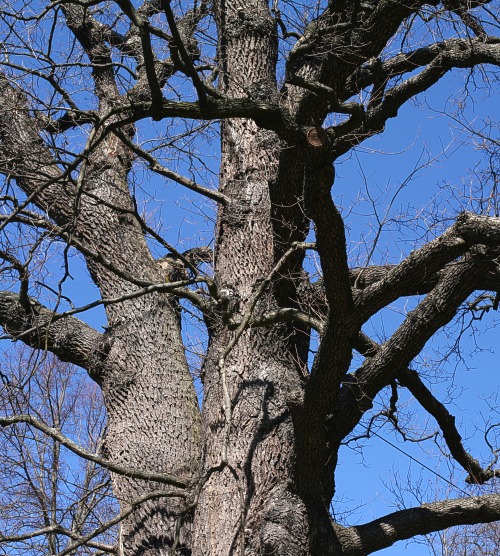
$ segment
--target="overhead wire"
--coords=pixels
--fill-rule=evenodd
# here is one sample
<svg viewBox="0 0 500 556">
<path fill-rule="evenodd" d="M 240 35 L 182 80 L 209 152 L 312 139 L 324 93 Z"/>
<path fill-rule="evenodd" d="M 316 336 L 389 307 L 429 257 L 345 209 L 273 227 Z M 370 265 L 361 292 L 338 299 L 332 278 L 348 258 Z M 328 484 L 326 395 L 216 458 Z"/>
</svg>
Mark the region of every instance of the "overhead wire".
<svg viewBox="0 0 500 556">
<path fill-rule="evenodd" d="M 469 497 L 471 493 L 469 493 L 433 469 L 428 466 L 424 463 L 410 454 L 406 452 L 395 444 L 390 441 L 376 432 L 370 431 L 366 425 L 362 424 L 362 425 L 371 435 L 375 436 L 383 441 L 410 459 L 442 480 L 457 490 Z"/>
</svg>

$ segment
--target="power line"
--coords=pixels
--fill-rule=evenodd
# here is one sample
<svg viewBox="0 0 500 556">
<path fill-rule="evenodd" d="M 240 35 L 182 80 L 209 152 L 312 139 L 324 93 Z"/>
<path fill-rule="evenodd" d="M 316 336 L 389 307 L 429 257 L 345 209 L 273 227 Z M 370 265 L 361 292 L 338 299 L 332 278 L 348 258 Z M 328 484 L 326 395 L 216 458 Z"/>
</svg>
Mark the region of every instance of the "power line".
<svg viewBox="0 0 500 556">
<path fill-rule="evenodd" d="M 464 494 L 468 497 L 470 497 L 470 493 L 467 492 L 442 475 L 402 449 L 384 437 L 373 431 L 369 431 L 366 425 L 362 424 L 363 427 L 371 434 L 382 440 L 389 445 L 410 459 L 438 477 L 439 478 L 447 483 L 451 486 Z"/>
</svg>

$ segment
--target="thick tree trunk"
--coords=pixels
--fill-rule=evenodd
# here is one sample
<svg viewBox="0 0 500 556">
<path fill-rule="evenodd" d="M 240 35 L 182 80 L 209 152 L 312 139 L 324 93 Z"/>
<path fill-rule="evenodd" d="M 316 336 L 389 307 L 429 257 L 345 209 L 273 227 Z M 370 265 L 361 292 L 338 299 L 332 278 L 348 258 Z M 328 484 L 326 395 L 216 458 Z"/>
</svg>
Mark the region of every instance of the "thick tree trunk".
<svg viewBox="0 0 500 556">
<path fill-rule="evenodd" d="M 109 330 L 106 337 L 108 351 L 102 371 L 102 387 L 108 413 L 108 421 L 105 450 L 110 459 L 129 468 L 176 474 L 182 477 L 192 478 L 198 473 L 201 437 L 199 409 L 183 348 L 177 311 L 166 294 L 153 294 L 107 306 Z M 101 253 L 119 269 L 125 269 L 136 277 L 156 283 L 162 282 L 160 270 L 151 256 L 140 227 L 133 215 L 127 183 L 127 169 L 123 161 L 128 154 L 116 138 L 110 137 L 90 162 L 85 188 L 92 196 L 106 201 L 107 205 L 92 202 L 92 197 L 83 202 L 81 208 L 82 234 L 88 243 L 102 246 Z M 181 547 L 189 543 L 190 528 L 188 524 L 181 528 L 181 538 L 175 539 L 176 520 L 182 500 L 165 498 L 144 503 L 122 524 L 120 538 L 121 549 L 125 555 L 170 554 L 169 548 L 177 541 Z M 104 298 L 115 297 L 131 292 L 135 287 L 89 259 L 88 264 Z M 129 503 L 148 492 L 162 489 L 161 485 L 113 475 L 115 493 L 120 502 Z"/>
<path fill-rule="evenodd" d="M 302 366 L 293 350 L 294 342 L 289 339 L 291 332 L 285 325 L 268 329 L 247 329 L 225 359 L 223 368 L 220 360 L 235 333 L 227 329 L 223 315 L 211 330 L 211 341 L 204 370 L 205 390 L 203 411 L 205 438 L 204 470 L 213 470 L 203 491 L 196 510 L 193 551 L 194 555 L 271 554 L 292 556 L 309 554 L 307 510 L 293 486 L 295 464 L 294 431 L 287 402 L 292 392 L 301 391 L 303 381 Z M 224 121 L 221 129 L 222 153 L 220 177 L 221 189 L 231 202 L 219 213 L 215 270 L 219 285 L 229 295 L 231 308 L 240 318 L 244 315 L 257 284 L 268 276 L 276 262 L 271 216 L 270 185 L 276 182 L 279 155 L 279 140 L 275 134 L 261 129 L 251 120 Z M 275 25 L 266 2 L 255 0 L 251 4 L 217 5 L 219 36 L 223 38 L 219 45 L 222 89 L 236 98 L 259 94 L 266 100 L 276 92 L 275 69 L 277 54 L 277 38 Z M 227 445 L 225 435 L 228 425 L 228 408 L 224 406 L 223 381 L 227 382 L 231 402 L 230 433 Z M 259 302 L 259 307 L 276 308 L 273 292 L 266 292 Z"/>
</svg>

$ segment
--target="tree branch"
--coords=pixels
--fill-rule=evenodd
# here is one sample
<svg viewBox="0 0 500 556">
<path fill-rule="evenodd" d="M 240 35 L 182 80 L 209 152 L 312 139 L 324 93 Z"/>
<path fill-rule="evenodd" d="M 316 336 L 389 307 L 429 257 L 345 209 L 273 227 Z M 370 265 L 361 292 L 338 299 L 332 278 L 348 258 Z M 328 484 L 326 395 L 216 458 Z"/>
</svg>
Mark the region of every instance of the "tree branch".
<svg viewBox="0 0 500 556">
<path fill-rule="evenodd" d="M 29 116 L 29 110 L 25 96 L 20 90 L 12 86 L 8 78 L 0 71 L 0 153 L 2 160 L 0 167 L 0 172 L 15 179 L 28 197 L 46 212 L 60 225 L 65 225 L 71 217 L 71 209 L 73 197 L 68 188 L 64 186 L 67 182 L 48 148 L 38 134 L 39 130 L 34 119 Z"/>
<path fill-rule="evenodd" d="M 408 314 L 406 319 L 387 342 L 352 375 L 347 377 L 342 386 L 335 412 L 343 415 L 342 423 L 332 425 L 331 434 L 337 444 L 351 432 L 365 412 L 372 407 L 372 402 L 377 393 L 391 381 L 399 370 L 407 368 L 411 361 L 422 349 L 431 336 L 454 317 L 459 306 L 474 289 L 474 277 L 478 271 L 478 264 L 484 258 L 480 256 L 469 256 L 451 267 L 438 284 L 415 309 Z"/>
<path fill-rule="evenodd" d="M 401 385 L 407 388 L 424 409 L 433 416 L 439 426 L 452 456 L 469 475 L 465 481 L 474 484 L 483 484 L 490 479 L 499 474 L 491 469 L 483 469 L 477 460 L 470 455 L 465 449 L 462 442 L 462 438 L 456 427 L 454 416 L 449 413 L 444 404 L 438 401 L 423 382 L 416 371 L 404 367 L 396 372 L 396 378 Z M 358 352 L 367 357 L 373 357 L 381 346 L 361 332 L 355 343 L 355 348 Z"/>
<path fill-rule="evenodd" d="M 29 307 L 21 302 L 19 295 L 5 291 L 0 293 L 0 324 L 11 338 L 15 339 L 20 336 L 23 342 L 33 348 L 51 351 L 60 359 L 80 366 L 87 370 L 93 380 L 98 380 L 97 372 L 94 366 L 98 359 L 99 346 L 102 346 L 103 336 L 91 327 L 76 318 L 70 317 L 54 321 L 56 314 L 29 297 Z"/>
<path fill-rule="evenodd" d="M 476 497 L 454 499 L 424 504 L 422 506 L 398 511 L 363 525 L 347 528 L 338 528 L 337 533 L 345 554 L 352 556 L 361 556 L 372 553 L 390 546 L 398 541 L 410 538 L 416 535 L 424 535 L 453 526 L 492 522 L 500 519 L 500 494 L 490 494 Z"/>
<path fill-rule="evenodd" d="M 494 470 L 488 469 L 483 469 L 477 460 L 470 455 L 465 449 L 462 443 L 462 438 L 455 425 L 456 418 L 448 412 L 445 406 L 434 397 L 432 393 L 421 380 L 417 372 L 409 369 L 402 369 L 395 375 L 401 385 L 407 388 L 424 409 L 434 417 L 442 432 L 443 436 L 452 456 L 463 468 L 469 475 L 465 481 L 471 484 L 484 484 L 485 482 L 498 475 Z"/>
<path fill-rule="evenodd" d="M 412 72 L 419 68 L 427 65 L 437 58 L 438 55 L 449 52 L 463 51 L 472 48 L 481 49 L 484 44 L 491 45 L 498 44 L 499 40 L 495 37 L 491 37 L 485 40 L 479 39 L 459 39 L 455 38 L 431 44 L 406 53 L 401 53 L 383 62 L 376 58 L 372 59 L 364 65 L 360 66 L 356 72 L 350 76 L 346 83 L 345 94 L 348 97 L 355 95 L 356 93 L 380 80 L 388 80 L 401 75 Z"/>
<path fill-rule="evenodd" d="M 5 535 L 0 534 L 0 544 L 21 542 L 45 535 L 64 535 L 76 541 L 83 541 L 84 537 L 73 532 L 60 525 L 56 524 L 32 531 L 24 534 L 3 536 Z M 118 551 L 116 547 L 97 542 L 94 542 L 90 540 L 85 540 L 85 546 L 96 549 L 104 553 L 108 553 L 117 554 Z"/>
<path fill-rule="evenodd" d="M 154 115 L 162 103 L 163 96 L 155 67 L 156 63 L 155 56 L 152 47 L 149 29 L 149 19 L 136 10 L 130 0 L 117 0 L 117 4 L 121 7 L 123 11 L 136 27 L 139 35 L 142 47 L 142 53 L 146 74 L 151 96 L 152 104 L 151 108 Z"/>
<path fill-rule="evenodd" d="M 86 536 L 81 538 L 70 545 L 55 556 L 66 556 L 74 552 L 78 548 L 85 545 L 94 538 L 105 532 L 115 525 L 120 523 L 126 519 L 138 508 L 149 501 L 157 500 L 162 498 L 177 497 L 185 497 L 183 493 L 176 490 L 171 491 L 154 491 L 146 494 L 135 499 L 122 510 L 117 516 L 106 522 Z"/>
<path fill-rule="evenodd" d="M 340 382 L 349 367 L 352 354 L 351 336 L 354 332 L 352 316 L 353 306 L 352 290 L 350 283 L 344 224 L 343 220 L 332 199 L 330 190 L 334 177 L 334 171 L 330 164 L 319 157 L 319 161 L 315 161 L 317 166 L 306 172 L 305 201 L 307 212 L 314 222 L 316 230 L 316 249 L 319 253 L 323 275 L 323 282 L 328 303 L 327 321 L 317 354 L 314 361 L 304 400 L 305 410 L 318 415 L 325 415 L 331 408 L 332 401 L 336 396 Z"/>
<path fill-rule="evenodd" d="M 192 62 L 192 57 L 187 51 L 185 46 L 170 5 L 170 0 L 162 0 L 161 2 L 173 39 L 173 43 L 170 48 L 174 47 L 178 50 L 184 71 L 191 79 L 198 95 L 199 104 L 203 107 L 206 103 L 207 95 L 207 89 L 201 79 Z"/>
<path fill-rule="evenodd" d="M 371 58 L 378 57 L 383 49 L 405 19 L 428 2 L 420 1 L 396 3 L 389 1 L 383 1 L 376 4 L 368 2 L 340 2 L 330 3 L 326 10 L 309 24 L 302 37 L 291 51 L 287 65 L 287 73 L 289 77 L 297 76 L 306 76 L 308 81 L 313 81 L 327 86 L 335 91 L 340 102 L 352 96 L 344 92 L 346 82 L 353 72 L 353 65 L 360 66 Z M 328 101 L 320 98 L 315 94 L 304 94 L 304 89 L 296 88 L 287 92 L 293 99 L 291 103 L 297 106 L 296 113 L 300 123 L 320 123 L 328 112 Z"/>
<path fill-rule="evenodd" d="M 366 287 L 355 296 L 354 311 L 361 324 L 382 308 L 402 296 L 410 289 L 421 282 L 428 283 L 434 279 L 440 270 L 463 254 L 475 244 L 491 245 L 494 250 L 498 244 L 497 240 L 500 235 L 500 219 L 478 216 L 471 213 L 462 213 L 457 219 L 456 223 L 439 237 L 410 253 L 408 257 L 398 264 L 394 266 L 379 280 Z M 491 255 L 491 259 L 495 258 L 498 254 L 495 250 Z M 484 261 L 480 262 L 484 271 Z"/>
<path fill-rule="evenodd" d="M 287 322 L 299 322 L 319 332 L 322 332 L 324 328 L 324 322 L 312 315 L 295 308 L 281 308 L 276 310 L 266 312 L 260 315 L 256 315 L 249 321 L 249 326 L 253 328 L 269 326 L 269 325 Z M 233 326 L 238 326 L 240 321 L 234 322 Z"/>
<path fill-rule="evenodd" d="M 351 286 L 357 290 L 362 290 L 384 279 L 397 265 L 374 265 L 367 267 L 351 269 L 350 274 Z M 437 284 L 449 267 L 455 263 L 451 262 L 446 265 L 440 270 L 433 274 L 424 273 L 413 276 L 413 280 L 407 282 L 401 290 L 400 296 L 408 296 L 423 295 L 429 293 Z M 475 290 L 484 290 L 496 292 L 500 290 L 500 268 L 497 262 L 493 260 L 489 268 L 482 273 L 478 273 L 475 279 Z M 356 297 L 356 290 L 353 295 Z"/>
<path fill-rule="evenodd" d="M 446 73 L 455 68 L 469 68 L 481 64 L 487 64 L 500 65 L 500 43 L 496 40 L 489 43 L 471 41 L 468 49 L 462 50 L 463 43 L 454 43 L 451 48 L 441 51 L 420 73 L 410 78 L 386 91 L 383 98 L 366 111 L 363 122 L 351 121 L 329 128 L 328 132 L 332 140 L 332 152 L 335 159 L 342 155 L 366 139 L 383 131 L 386 121 L 397 116 L 399 108 L 414 96 L 427 90 L 441 79 Z"/>
<path fill-rule="evenodd" d="M 51 427 L 29 415 L 16 415 L 8 417 L 0 417 L 0 426 L 5 427 L 20 423 L 25 423 L 39 430 L 62 445 L 76 455 L 84 459 L 98 464 L 112 472 L 132 478 L 148 481 L 152 481 L 180 488 L 186 488 L 193 482 L 189 479 L 166 473 L 158 473 L 134 469 L 120 465 L 105 459 L 96 454 L 90 453 L 83 449 L 64 435 L 57 429 Z M 183 497 L 186 495 L 180 492 L 178 496 Z"/>
<path fill-rule="evenodd" d="M 72 32 L 86 53 L 91 63 L 95 87 L 95 93 L 101 103 L 102 107 L 106 108 L 108 102 L 112 99 L 116 99 L 119 95 L 119 93 L 113 69 L 113 63 L 110 51 L 105 42 L 108 34 L 106 28 L 95 20 L 84 6 L 72 2 L 62 4 L 62 10 L 65 16 L 68 27 Z"/>
<path fill-rule="evenodd" d="M 293 144 L 306 144 L 305 129 L 295 123 L 286 109 L 282 108 L 277 104 L 249 98 L 226 98 L 222 99 L 208 97 L 206 106 L 202 109 L 198 102 L 175 101 L 164 99 L 158 116 L 164 118 L 181 118 L 196 119 L 204 121 L 231 118 L 246 118 L 253 119 L 260 127 L 274 131 L 282 138 Z M 117 115 L 123 115 L 123 119 L 108 124 L 109 129 L 119 127 L 151 117 L 151 107 L 149 102 L 135 102 L 119 105 L 108 113 L 108 120 Z"/>
<path fill-rule="evenodd" d="M 222 192 L 202 186 L 192 180 L 185 177 L 163 166 L 155 157 L 145 150 L 141 148 L 123 134 L 119 129 L 115 129 L 114 132 L 120 139 L 123 143 L 127 145 L 132 152 L 144 160 L 149 164 L 149 168 L 154 172 L 171 180 L 193 191 L 222 204 L 225 205 L 230 201 Z"/>
</svg>

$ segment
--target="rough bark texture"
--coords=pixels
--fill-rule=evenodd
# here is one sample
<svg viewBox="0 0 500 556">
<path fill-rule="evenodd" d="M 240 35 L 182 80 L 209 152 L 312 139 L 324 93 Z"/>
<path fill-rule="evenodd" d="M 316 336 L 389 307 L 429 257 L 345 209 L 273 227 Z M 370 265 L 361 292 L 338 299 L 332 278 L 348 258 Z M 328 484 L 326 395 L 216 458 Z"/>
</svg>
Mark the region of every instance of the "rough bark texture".
<svg viewBox="0 0 500 556">
<path fill-rule="evenodd" d="M 378 133 L 405 102 L 437 83 L 448 70 L 500 63 L 500 40 L 487 34 L 471 11 L 488 2 L 331 2 L 308 18 L 293 47 L 283 54 L 285 25 L 277 8 L 262 0 L 204 3 L 176 16 L 168 0 L 133 3 L 124 0 L 111 3 L 116 13 L 105 20 L 80 3 L 64 2 L 55 16 L 78 45 L 95 106 L 81 111 L 49 75 L 44 76 L 69 107 L 58 120 L 36 100 L 32 102 L 16 83 L 20 68 L 9 62 L 0 73 L 0 171 L 15 182 L 28 200 L 14 203 L 5 195 L 6 211 L 0 217 L 1 229 L 14 225 L 35 228 L 81 252 L 106 309 L 107 327 L 102 335 L 69 313 L 55 313 L 29 297 L 29 263 L 23 264 L 6 248 L 0 254 L 20 275 L 19 293 L 0 292 L 0 323 L 7 335 L 85 368 L 102 389 L 109 419 L 101 456 L 112 463 L 114 492 L 127 516 L 120 525 L 117 553 L 124 556 L 181 554 L 193 556 L 336 556 L 368 554 L 406 538 L 459 524 L 500 520 L 500 496 L 449 500 L 395 513 L 359 527 L 344 528 L 332 523 L 329 509 L 335 490 L 334 477 L 339 447 L 373 405 L 374 398 L 389 384 L 407 387 L 438 423 L 453 456 L 477 484 L 499 475 L 467 454 L 452 417 L 409 366 L 435 332 L 451 321 L 467 298 L 478 288 L 499 292 L 500 219 L 462 213 L 444 234 L 407 255 L 399 264 L 350 269 L 343 218 L 332 195 L 336 160 L 356 145 Z M 169 247 L 140 217 L 131 185 L 134 159 L 143 159 L 152 171 L 218 202 L 212 276 L 203 275 L 196 267 L 209 260 L 209 249 L 180 253 L 171 247 L 169 257 L 155 262 L 146 235 Z M 220 120 L 221 158 L 217 193 L 165 167 L 135 139 L 136 123 L 149 118 L 166 122 L 178 117 L 201 121 Z M 439 5 L 478 37 L 454 37 L 390 57 L 385 48 L 420 9 Z M 183 344 L 179 302 L 184 297 L 202 312 L 208 339 L 202 367 L 203 397 L 200 409 Z M 401 297 L 426 294 L 387 341 L 380 346 L 361 333 L 361 327 L 374 315 Z M 206 77 L 196 27 L 209 11 L 216 37 L 217 87 Z M 86 147 L 68 163 L 63 138 L 78 126 L 88 126 Z M 183 74 L 197 101 L 164 99 L 171 79 Z M 316 249 L 323 277 L 311 284 L 303 266 L 306 248 Z M 311 329 L 320 334 L 312 365 L 308 360 Z M 349 373 L 354 348 L 366 357 L 359 369 Z M 144 480 L 144 472 L 168 474 L 165 481 Z M 279 55 L 285 56 L 284 81 L 278 84 Z M 342 118 L 324 130 L 325 119 L 331 112 Z M 312 226 L 315 245 L 304 243 Z M 3 427 L 17 421 L 2 419 Z"/>
<path fill-rule="evenodd" d="M 195 524 L 197 535 L 193 554 L 239 554 L 245 541 L 245 554 L 280 553 L 294 555 L 307 553 L 307 522 L 298 497 L 292 492 L 294 460 L 294 433 L 286 402 L 287 393 L 300 386 L 300 370 L 293 358 L 283 328 L 246 330 L 234 348 L 225 358 L 224 368 L 232 407 L 231 428 L 227 450 L 227 468 L 211 476 L 202 494 L 196 513 Z M 252 120 L 233 120 L 222 123 L 222 155 L 219 188 L 230 201 L 218 215 L 215 271 L 220 288 L 229 290 L 236 306 L 235 314 L 244 314 L 255 291 L 255 284 L 268 277 L 274 265 L 274 258 L 269 187 L 276 179 L 280 140 L 275 133 L 260 129 Z M 257 94 L 263 101 L 274 102 L 276 95 L 277 30 L 266 3 L 259 0 L 251 3 L 216 4 L 222 91 L 234 98 Z M 205 393 L 203 411 L 206 441 L 204 465 L 207 470 L 219 464 L 224 447 L 226 422 L 219 362 L 232 334 L 219 318 L 215 323 L 205 367 Z M 275 307 L 272 294 L 266 292 L 258 306 Z"/>
</svg>

